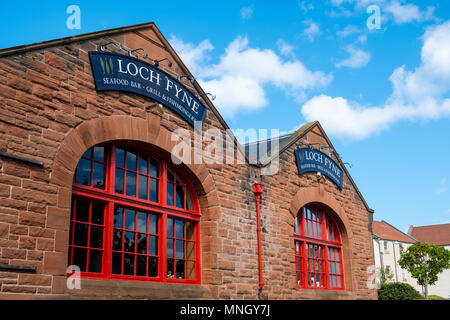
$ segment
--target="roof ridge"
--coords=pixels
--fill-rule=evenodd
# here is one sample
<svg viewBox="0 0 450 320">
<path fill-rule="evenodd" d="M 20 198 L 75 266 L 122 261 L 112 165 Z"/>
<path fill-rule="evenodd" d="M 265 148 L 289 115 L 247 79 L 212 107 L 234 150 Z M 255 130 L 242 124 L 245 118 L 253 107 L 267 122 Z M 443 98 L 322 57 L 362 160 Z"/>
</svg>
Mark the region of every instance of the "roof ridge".
<svg viewBox="0 0 450 320">
<path fill-rule="evenodd" d="M 406 236 L 412 240 L 418 242 L 418 240 L 414 238 L 406 233 L 405 233 L 399 229 L 398 229 L 394 226 L 384 220 L 382 220 L 380 221 L 386 224 L 392 228 Z"/>
</svg>

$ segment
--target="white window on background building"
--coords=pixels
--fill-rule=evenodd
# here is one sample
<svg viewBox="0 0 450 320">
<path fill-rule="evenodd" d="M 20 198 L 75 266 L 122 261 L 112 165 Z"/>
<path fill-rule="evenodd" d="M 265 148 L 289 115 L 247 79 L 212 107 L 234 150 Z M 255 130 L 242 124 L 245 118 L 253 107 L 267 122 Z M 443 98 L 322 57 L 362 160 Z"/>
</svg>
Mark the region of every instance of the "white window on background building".
<svg viewBox="0 0 450 320">
<path fill-rule="evenodd" d="M 388 249 L 388 242 L 386 241 L 384 241 L 384 251 L 387 251 Z"/>
</svg>

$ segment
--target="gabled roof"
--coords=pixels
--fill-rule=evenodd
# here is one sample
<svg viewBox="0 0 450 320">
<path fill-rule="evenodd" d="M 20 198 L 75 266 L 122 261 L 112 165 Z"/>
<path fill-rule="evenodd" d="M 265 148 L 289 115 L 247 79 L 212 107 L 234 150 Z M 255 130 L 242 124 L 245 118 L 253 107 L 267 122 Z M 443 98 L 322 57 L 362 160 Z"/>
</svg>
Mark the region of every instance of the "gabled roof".
<svg viewBox="0 0 450 320">
<path fill-rule="evenodd" d="M 405 233 L 404 233 L 388 223 L 384 221 L 373 221 L 372 226 L 372 231 L 374 235 L 383 240 L 389 240 L 409 243 L 413 243 L 417 242 L 417 240 Z"/>
<path fill-rule="evenodd" d="M 97 38 L 115 36 L 122 33 L 136 31 L 143 29 L 151 28 L 155 33 L 165 48 L 172 56 L 184 74 L 192 76 L 192 75 L 181 59 L 153 22 L 149 22 L 140 24 L 112 29 L 89 33 L 64 38 L 8 48 L 0 50 L 0 58 L 23 53 L 35 50 L 39 50 L 51 47 L 65 45 L 81 41 L 91 40 Z M 366 202 L 337 153 L 335 152 L 331 142 L 322 127 L 318 121 L 307 123 L 290 135 L 283 136 L 279 144 L 279 153 L 275 154 L 270 150 L 265 154 L 258 155 L 259 162 L 254 166 L 261 167 L 265 167 L 274 159 L 307 134 L 311 130 L 317 126 L 328 144 L 333 148 L 333 152 L 337 159 L 342 169 L 349 179 L 366 208 L 368 212 L 372 213 L 375 211 L 369 207 Z M 204 101 L 210 111 L 214 114 L 225 130 L 230 128 L 228 125 L 210 100 L 207 97 Z M 250 163 L 244 147 L 240 144 L 230 130 L 226 131 L 232 135 L 237 148 L 244 156 L 247 162 Z M 205 96 L 205 92 L 196 81 L 193 84 L 194 89 L 201 94 Z"/>
<path fill-rule="evenodd" d="M 437 245 L 450 245 L 450 222 L 449 224 L 445 224 L 422 226 L 418 226 L 410 228 L 410 235 L 415 238 L 419 241 Z"/>
</svg>

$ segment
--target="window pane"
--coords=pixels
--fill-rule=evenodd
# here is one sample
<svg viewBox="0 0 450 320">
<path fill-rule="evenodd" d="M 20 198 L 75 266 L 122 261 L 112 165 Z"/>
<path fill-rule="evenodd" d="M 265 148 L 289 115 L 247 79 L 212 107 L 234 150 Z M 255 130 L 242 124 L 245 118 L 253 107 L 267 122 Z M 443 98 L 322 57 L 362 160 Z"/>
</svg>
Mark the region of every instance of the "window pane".
<svg viewBox="0 0 450 320">
<path fill-rule="evenodd" d="M 89 255 L 89 272 L 93 272 L 100 273 L 102 270 L 102 251 L 96 250 L 90 250 Z"/>
<path fill-rule="evenodd" d="M 139 156 L 139 172 L 146 175 L 148 174 L 148 163 L 147 156 L 143 154 Z"/>
<path fill-rule="evenodd" d="M 173 219 L 171 218 L 167 218 L 167 235 L 168 237 L 172 237 L 174 236 L 173 227 Z"/>
<path fill-rule="evenodd" d="M 122 251 L 122 246 L 123 232 L 119 230 L 115 229 L 114 228 L 113 235 L 113 250 Z"/>
<path fill-rule="evenodd" d="M 123 208 L 117 207 L 115 208 L 114 217 L 114 227 L 121 228 L 123 227 Z"/>
<path fill-rule="evenodd" d="M 167 278 L 172 279 L 174 278 L 174 260 L 172 259 L 167 259 Z"/>
<path fill-rule="evenodd" d="M 193 260 L 195 260 L 195 243 L 190 241 L 189 240 L 186 244 L 186 259 Z"/>
<path fill-rule="evenodd" d="M 134 232 L 125 232 L 124 243 L 124 251 L 127 252 L 135 252 L 135 247 Z"/>
<path fill-rule="evenodd" d="M 93 185 L 91 185 L 95 188 L 101 189 L 105 189 L 105 166 L 106 165 L 95 162 L 94 161 L 93 168 L 94 172 L 93 173 Z"/>
<path fill-rule="evenodd" d="M 184 222 L 179 220 L 176 220 L 176 238 L 180 239 L 184 239 Z"/>
<path fill-rule="evenodd" d="M 105 148 L 103 147 L 94 147 L 94 153 L 93 151 L 94 157 L 94 159 L 98 161 L 105 162 Z"/>
<path fill-rule="evenodd" d="M 147 200 L 147 193 L 148 183 L 148 179 L 146 176 L 140 175 L 138 177 L 138 196 L 140 199 Z"/>
<path fill-rule="evenodd" d="M 125 229 L 130 230 L 135 230 L 135 211 L 127 209 L 125 209 Z"/>
<path fill-rule="evenodd" d="M 185 223 L 186 227 L 186 240 L 189 240 L 194 241 L 195 239 L 195 223 L 191 222 L 187 222 Z"/>
<path fill-rule="evenodd" d="M 123 260 L 124 266 L 124 275 L 134 275 L 135 255 L 128 254 L 124 254 L 124 262 Z"/>
<path fill-rule="evenodd" d="M 167 204 L 171 206 L 175 205 L 174 204 L 174 184 L 170 183 L 167 183 Z"/>
<path fill-rule="evenodd" d="M 145 233 L 147 229 L 147 214 L 142 212 L 138 212 L 137 215 L 137 231 Z"/>
<path fill-rule="evenodd" d="M 136 252 L 138 253 L 145 254 L 147 253 L 147 237 L 145 234 L 141 234 L 139 233 L 138 232 L 136 242 L 137 240 L 137 245 L 136 243 L 137 248 Z"/>
<path fill-rule="evenodd" d="M 89 209 L 90 201 L 88 200 L 81 199 L 77 199 L 76 204 L 76 212 L 75 219 L 76 221 L 89 222 Z"/>
<path fill-rule="evenodd" d="M 77 183 L 81 185 L 90 186 L 91 184 L 91 179 L 90 181 L 91 173 L 91 160 L 81 159 L 78 164 L 77 171 Z"/>
<path fill-rule="evenodd" d="M 154 202 L 158 202 L 158 180 L 156 179 L 151 178 L 150 181 L 150 198 L 149 200 Z"/>
<path fill-rule="evenodd" d="M 101 227 L 91 226 L 90 233 L 90 247 L 93 248 L 103 248 L 103 228 Z"/>
<path fill-rule="evenodd" d="M 158 169 L 159 163 L 155 159 L 151 159 L 150 168 L 150 175 L 153 177 L 159 177 Z"/>
<path fill-rule="evenodd" d="M 174 174 L 169 170 L 167 170 L 167 180 L 171 182 L 174 182 L 175 181 Z"/>
<path fill-rule="evenodd" d="M 135 197 L 136 195 L 136 173 L 130 172 L 127 171 L 126 182 L 126 195 L 129 196 Z"/>
<path fill-rule="evenodd" d="M 151 215 L 150 213 L 149 218 L 149 230 L 148 232 L 152 234 L 157 234 L 157 217 L 155 215 Z"/>
<path fill-rule="evenodd" d="M 151 277 L 157 277 L 158 275 L 158 260 L 157 258 L 153 258 L 149 257 L 148 260 L 148 276 Z"/>
<path fill-rule="evenodd" d="M 77 223 L 75 225 L 74 244 L 74 245 L 78 246 L 82 246 L 87 247 L 88 226 L 87 224 L 83 224 Z"/>
<path fill-rule="evenodd" d="M 185 187 L 177 185 L 176 188 L 176 206 L 179 208 L 184 208 L 184 197 L 185 193 L 184 188 Z"/>
<path fill-rule="evenodd" d="M 120 274 L 122 273 L 121 268 L 122 270 L 122 254 L 120 253 L 113 253 L 112 268 L 112 273 L 115 274 Z"/>
<path fill-rule="evenodd" d="M 172 239 L 167 239 L 167 256 L 170 257 L 174 257 L 174 250 L 173 252 L 174 244 L 174 240 Z"/>
<path fill-rule="evenodd" d="M 157 255 L 157 237 L 153 236 L 149 236 L 149 243 L 148 254 L 151 255 Z"/>
<path fill-rule="evenodd" d="M 125 167 L 125 163 L 124 159 L 125 155 L 125 151 L 123 149 L 117 148 L 116 151 L 116 166 L 124 168 Z"/>
<path fill-rule="evenodd" d="M 137 155 L 134 153 L 130 151 L 127 151 L 127 169 L 129 170 L 136 171 L 137 165 Z"/>
<path fill-rule="evenodd" d="M 88 158 L 92 158 L 92 148 L 89 149 L 85 151 L 87 152 L 84 153 L 82 157 Z"/>
<path fill-rule="evenodd" d="M 186 209 L 190 211 L 193 211 L 194 209 L 192 199 L 190 192 L 189 191 L 186 195 Z"/>
<path fill-rule="evenodd" d="M 176 263 L 176 278 L 179 279 L 185 279 L 185 261 L 183 260 L 177 260 Z"/>
<path fill-rule="evenodd" d="M 146 264 L 147 257 L 138 255 L 136 259 L 136 275 L 139 276 L 146 276 L 146 271 L 147 267 Z"/>
<path fill-rule="evenodd" d="M 186 264 L 186 279 L 191 280 L 195 280 L 195 262 L 193 261 L 187 261 Z"/>
<path fill-rule="evenodd" d="M 124 192 L 124 170 L 120 169 L 116 169 L 115 174 L 115 192 L 118 193 L 123 194 Z"/>
<path fill-rule="evenodd" d="M 73 262 L 72 264 L 77 266 L 79 267 L 81 272 L 85 272 L 86 271 L 87 253 L 87 249 L 81 248 L 73 248 Z"/>
<path fill-rule="evenodd" d="M 176 243 L 176 258 L 179 258 L 184 259 L 184 241 L 181 240 L 177 240 Z"/>
<path fill-rule="evenodd" d="M 103 225 L 104 211 L 104 204 L 103 204 L 96 202 L 92 202 L 91 222 L 91 223 Z"/>
</svg>

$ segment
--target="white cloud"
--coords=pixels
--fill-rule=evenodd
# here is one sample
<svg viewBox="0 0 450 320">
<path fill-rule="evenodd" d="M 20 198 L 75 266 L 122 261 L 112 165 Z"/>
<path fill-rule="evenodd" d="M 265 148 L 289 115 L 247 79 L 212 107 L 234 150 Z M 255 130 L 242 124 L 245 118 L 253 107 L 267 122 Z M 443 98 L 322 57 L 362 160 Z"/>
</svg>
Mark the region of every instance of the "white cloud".
<svg viewBox="0 0 450 320">
<path fill-rule="evenodd" d="M 357 26 L 353 25 L 347 25 L 344 29 L 336 32 L 337 35 L 341 37 L 346 37 L 351 35 L 360 33 L 361 31 Z"/>
<path fill-rule="evenodd" d="M 280 52 L 283 56 L 292 56 L 293 54 L 294 47 L 295 46 L 291 45 L 282 39 L 279 39 L 276 44 Z"/>
<path fill-rule="evenodd" d="M 320 30 L 319 24 L 311 20 L 306 20 L 302 22 L 306 25 L 307 25 L 303 32 L 304 36 L 310 41 L 314 41 L 314 38 L 321 33 Z"/>
<path fill-rule="evenodd" d="M 366 66 L 369 62 L 371 57 L 370 53 L 367 52 L 361 49 L 355 47 L 351 45 L 348 45 L 345 50 L 347 51 L 350 56 L 346 59 L 339 61 L 336 65 L 336 67 L 340 67 L 359 68 Z"/>
<path fill-rule="evenodd" d="M 398 24 L 407 23 L 415 20 L 417 21 L 421 20 L 422 16 L 420 10 L 416 5 L 410 4 L 405 4 L 403 5 L 397 1 L 392 1 L 384 10 L 392 14 L 395 23 Z"/>
<path fill-rule="evenodd" d="M 305 14 L 309 11 L 314 9 L 314 7 L 312 3 L 307 1 L 301 1 L 299 4 L 299 8 L 300 8 L 303 14 Z"/>
<path fill-rule="evenodd" d="M 217 95 L 214 103 L 224 116 L 233 116 L 238 110 L 249 111 L 260 109 L 268 104 L 265 89 L 265 85 L 271 85 L 283 90 L 288 94 L 297 98 L 304 97 L 305 90 L 320 87 L 329 84 L 333 75 L 309 70 L 302 62 L 296 59 L 286 61 L 272 50 L 255 48 L 250 47 L 248 39 L 240 37 L 231 42 L 220 57 L 218 63 L 212 63 L 205 57 L 213 47 L 206 39 L 197 46 L 183 42 L 173 36 L 170 41 L 190 70 L 195 70 L 194 74 L 205 91 Z"/>
<path fill-rule="evenodd" d="M 443 177 L 441 180 L 439 185 L 437 189 L 436 188 L 436 192 L 438 195 L 446 193 L 447 189 L 447 177 Z"/>
<path fill-rule="evenodd" d="M 361 106 L 342 97 L 332 97 L 324 95 L 313 97 L 302 106 L 301 112 L 307 121 L 319 120 L 328 132 L 344 138 L 362 139 L 381 131 L 397 121 L 404 120 L 427 119 L 437 119 L 450 116 L 450 100 L 447 95 L 450 90 L 450 45 L 448 41 L 450 37 L 450 20 L 442 24 L 429 28 L 422 37 L 423 43 L 421 55 L 421 65 L 413 71 L 407 71 L 404 65 L 395 69 L 389 79 L 393 86 L 393 92 L 384 105 L 377 107 Z"/>
<path fill-rule="evenodd" d="M 253 9 L 250 7 L 242 7 L 240 11 L 241 17 L 243 20 L 252 18 L 253 14 Z"/>
</svg>

